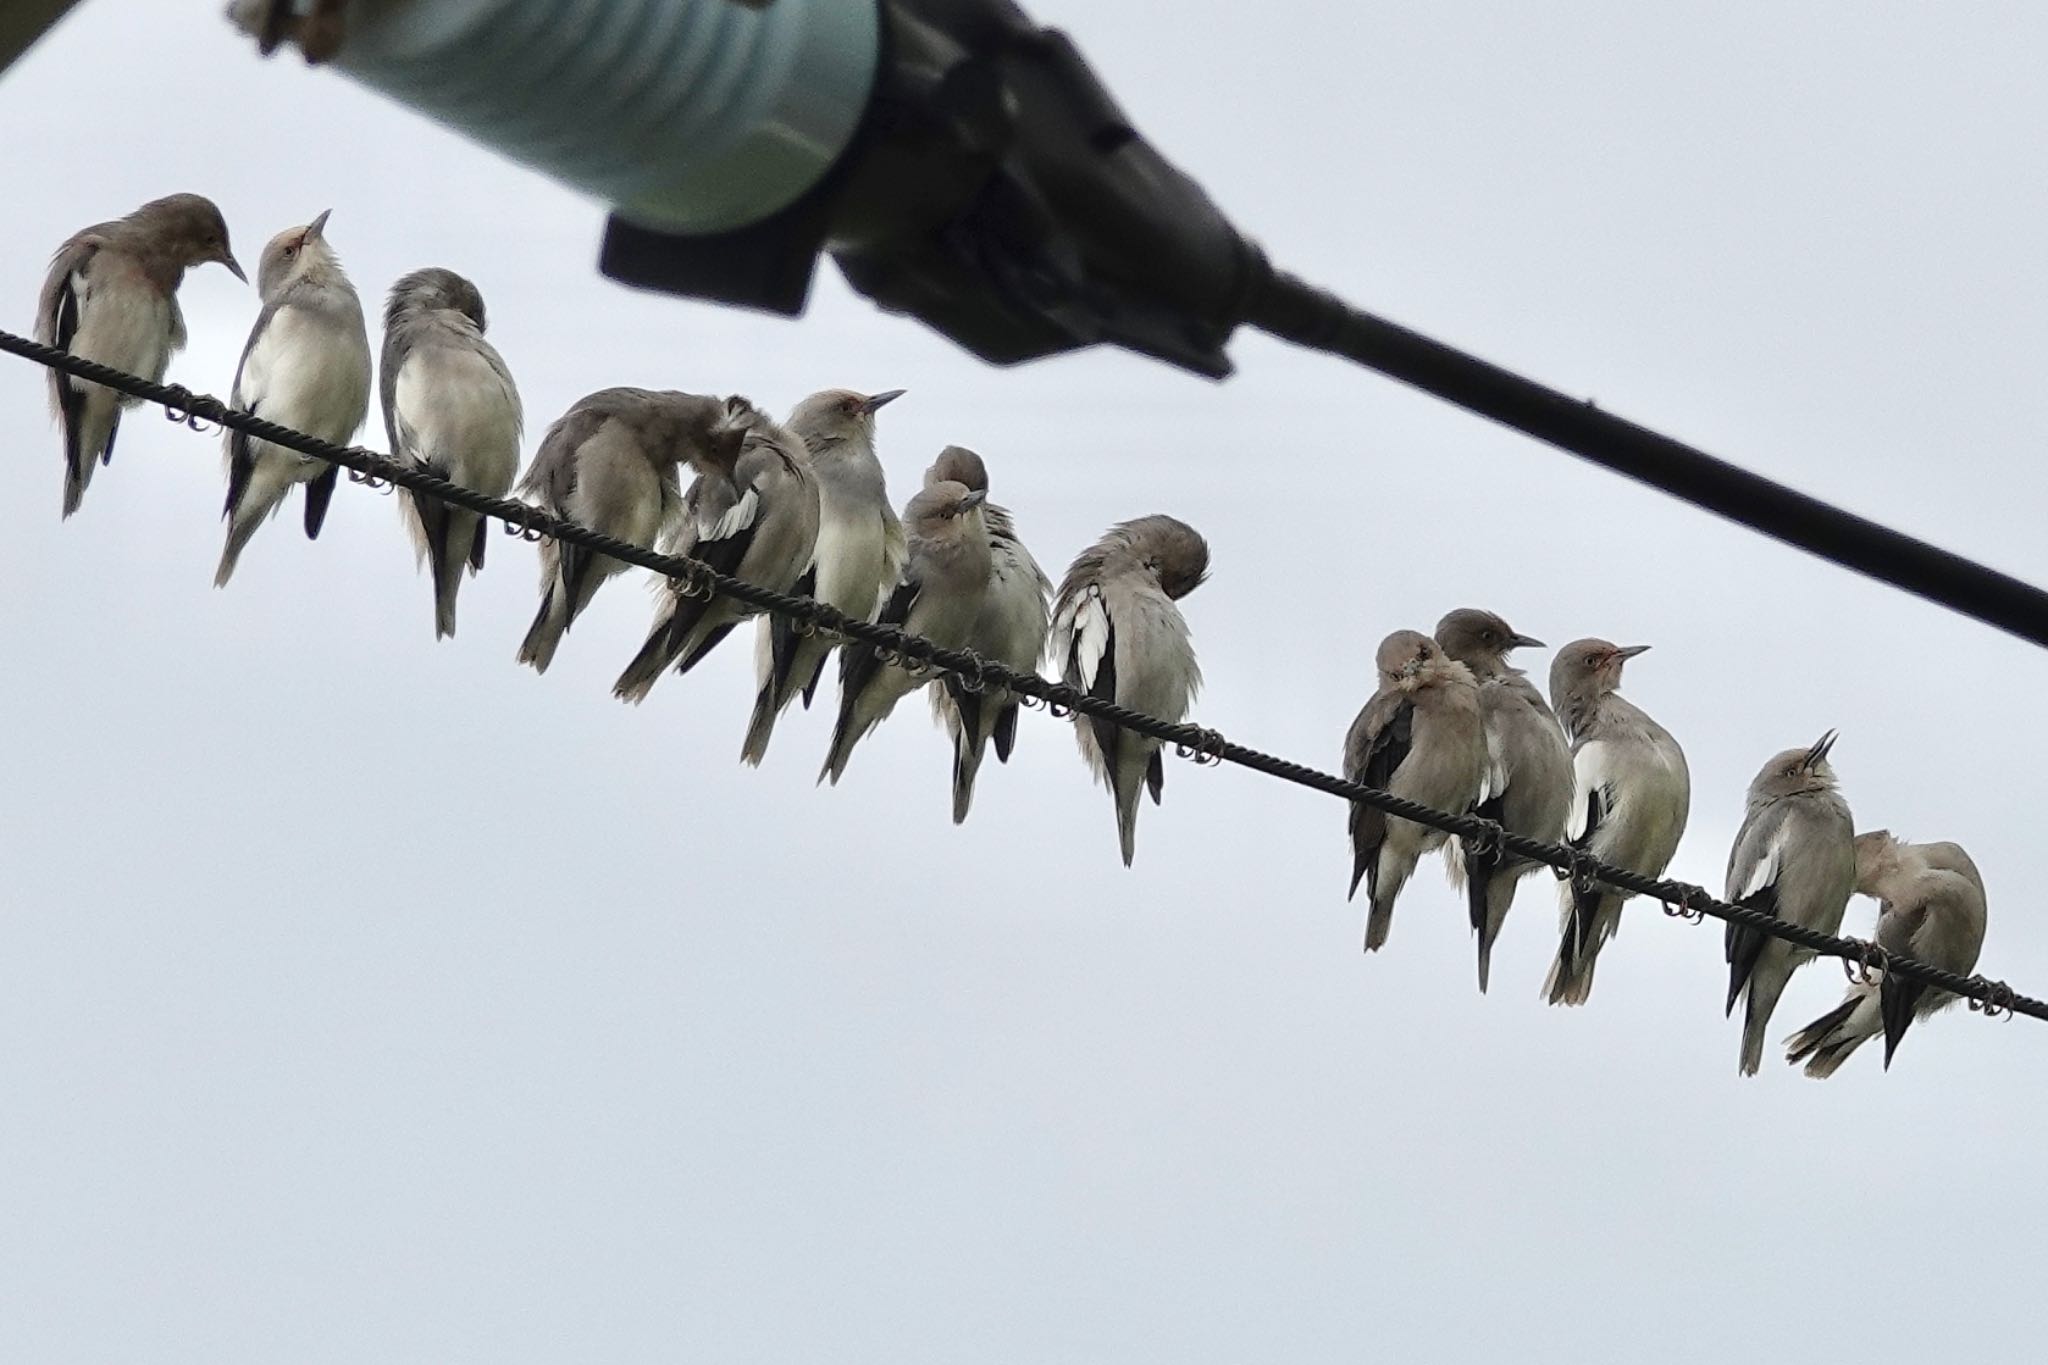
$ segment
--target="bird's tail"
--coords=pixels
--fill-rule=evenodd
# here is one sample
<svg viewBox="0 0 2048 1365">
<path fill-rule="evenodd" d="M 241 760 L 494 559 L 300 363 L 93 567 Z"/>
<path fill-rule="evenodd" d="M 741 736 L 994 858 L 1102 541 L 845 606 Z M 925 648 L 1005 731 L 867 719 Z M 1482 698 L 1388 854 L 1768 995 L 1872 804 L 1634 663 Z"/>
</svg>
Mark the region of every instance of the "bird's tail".
<svg viewBox="0 0 2048 1365">
<path fill-rule="evenodd" d="M 518 662 L 531 665 L 539 673 L 545 673 L 553 658 L 568 624 L 567 594 L 556 576 L 550 580 L 544 589 L 537 613 L 521 645 L 518 655 Z"/>
<path fill-rule="evenodd" d="M 1791 965 L 1782 954 L 1767 949 L 1766 956 L 1757 962 L 1746 984 L 1746 996 L 1740 1067 L 1741 1075 L 1755 1075 L 1761 1066 L 1769 1022 L 1791 974 Z"/>
<path fill-rule="evenodd" d="M 442 508 L 442 515 L 430 524 L 428 555 L 435 597 L 436 638 L 453 637 L 456 629 L 456 601 L 464 573 L 469 564 L 478 520 L 476 514 L 451 506 Z"/>
<path fill-rule="evenodd" d="M 636 704 L 644 700 L 660 677 L 681 653 L 687 630 L 679 630 L 674 595 L 665 595 L 661 611 L 646 640 L 614 684 L 613 695 L 621 700 Z"/>
<path fill-rule="evenodd" d="M 216 588 L 224 587 L 230 580 L 239 562 L 239 558 L 264 519 L 261 513 L 251 514 L 246 502 L 230 515 L 224 546 L 213 581 Z"/>
<path fill-rule="evenodd" d="M 67 519 L 80 509 L 86 489 L 89 485 L 94 467 L 90 462 L 80 465 L 75 461 L 68 461 L 66 465 L 63 491 L 62 516 Z"/>
<path fill-rule="evenodd" d="M 1377 951 L 1388 941 L 1395 902 L 1413 871 L 1416 861 L 1415 852 L 1404 852 L 1391 837 L 1381 845 L 1376 859 L 1368 874 L 1370 907 L 1368 914 L 1364 942 L 1364 951 Z"/>
<path fill-rule="evenodd" d="M 66 519 L 78 511 L 98 465 L 104 460 L 110 460 L 120 412 L 111 394 L 101 389 L 66 386 L 60 402 L 60 418 L 65 439 L 66 466 L 63 499 L 63 515 Z"/>
<path fill-rule="evenodd" d="M 1809 1078 L 1824 1079 L 1832 1075 L 1863 1042 L 1882 1031 L 1877 985 L 1860 983 L 1852 986 L 1840 1003 L 1785 1040 L 1788 1063 L 1805 1063 L 1805 1073 Z"/>
<path fill-rule="evenodd" d="M 1471 879 L 1467 886 L 1468 902 L 1477 939 L 1477 968 L 1479 989 L 1485 994 L 1489 983 L 1491 954 L 1512 903 L 1519 879 L 1513 872 L 1496 866 L 1491 867 L 1485 880 Z"/>
<path fill-rule="evenodd" d="M 1121 856 L 1125 867 L 1133 866 L 1135 851 L 1135 829 L 1140 801 L 1145 788 L 1151 760 L 1157 749 L 1156 742 L 1146 741 L 1128 733 L 1121 736 L 1114 764 L 1110 771 L 1112 794 L 1116 812 Z"/>
<path fill-rule="evenodd" d="M 984 756 L 987 737 L 978 723 L 971 727 L 962 725 L 954 737 L 953 792 L 953 821 L 956 825 L 964 823 L 970 809 L 976 776 Z M 1127 847 L 1126 866 L 1131 861 Z"/>
<path fill-rule="evenodd" d="M 820 772 L 819 780 L 835 785 L 843 774 L 853 748 L 872 725 L 857 723 L 857 697 L 842 690 L 841 703 L 828 754 Z"/>
<path fill-rule="evenodd" d="M 772 680 L 763 684 L 758 691 L 743 744 L 742 761 L 751 766 L 758 766 L 764 759 L 779 711 L 775 701 L 775 688 Z"/>
<path fill-rule="evenodd" d="M 1618 927 L 1621 898 L 1594 886 L 1582 887 L 1568 881 L 1560 884 L 1561 922 L 1560 945 L 1543 988 L 1544 997 L 1553 1005 L 1583 1005 L 1590 997 L 1598 953 Z"/>
</svg>

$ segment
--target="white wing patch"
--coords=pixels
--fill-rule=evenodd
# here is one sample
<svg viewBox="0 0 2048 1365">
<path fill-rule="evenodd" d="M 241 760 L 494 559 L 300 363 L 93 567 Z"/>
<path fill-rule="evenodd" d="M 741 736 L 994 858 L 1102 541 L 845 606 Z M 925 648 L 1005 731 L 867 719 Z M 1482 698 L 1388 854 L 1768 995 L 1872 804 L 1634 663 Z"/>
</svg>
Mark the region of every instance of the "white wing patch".
<svg viewBox="0 0 2048 1365">
<path fill-rule="evenodd" d="M 1609 785 L 1613 776 L 1611 746 L 1604 741 L 1594 741 L 1584 745 L 1573 758 L 1575 789 L 1567 826 L 1567 838 L 1575 840 L 1586 836 L 1590 795 L 1608 787 L 1602 798 L 1611 820 L 1615 803 L 1614 794 Z"/>
<path fill-rule="evenodd" d="M 1763 854 L 1739 888 L 1735 888 L 1733 900 L 1741 901 L 1776 883 L 1782 870 L 1791 824 L 1789 820 L 1780 823 Z"/>
<path fill-rule="evenodd" d="M 1091 585 L 1085 591 L 1075 608 L 1072 632 L 1071 659 L 1083 690 L 1092 690 L 1103 659 L 1110 642 L 1111 621 L 1099 588 Z"/>
<path fill-rule="evenodd" d="M 726 540 L 753 526 L 760 510 L 760 500 L 755 489 L 750 486 L 739 500 L 702 538 L 706 541 Z"/>
</svg>

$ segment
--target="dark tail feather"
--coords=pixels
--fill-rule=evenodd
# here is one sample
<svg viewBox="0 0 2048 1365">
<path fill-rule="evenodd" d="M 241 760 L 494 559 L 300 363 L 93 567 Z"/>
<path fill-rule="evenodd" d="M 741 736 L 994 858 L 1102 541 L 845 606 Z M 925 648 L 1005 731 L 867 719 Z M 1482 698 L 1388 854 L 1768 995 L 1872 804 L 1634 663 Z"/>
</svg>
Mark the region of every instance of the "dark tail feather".
<svg viewBox="0 0 2048 1365">
<path fill-rule="evenodd" d="M 491 523 L 483 517 L 478 517 L 468 558 L 469 567 L 472 573 L 480 573 L 485 564 L 485 552 Z"/>
<path fill-rule="evenodd" d="M 517 661 L 533 666 L 537 672 L 543 673 L 547 670 L 560 639 L 560 633 L 552 624 L 560 583 L 551 583 L 542 596 L 537 613 L 520 647 Z"/>
<path fill-rule="evenodd" d="M 336 487 L 340 466 L 331 464 L 324 472 L 305 486 L 304 528 L 308 539 L 317 539 L 322 529 L 327 512 Z"/>
<path fill-rule="evenodd" d="M 1896 1048 L 1913 1019 L 1916 1007 L 1928 988 L 1922 983 L 1887 974 L 1881 982 L 1880 1003 L 1885 1039 L 1885 1065 L 1888 1069 Z"/>
<path fill-rule="evenodd" d="M 999 711 L 991 736 L 1000 762 L 1007 763 L 1014 746 L 1017 724 L 1017 718 L 1020 706 L 1014 699 L 1005 703 Z"/>
<path fill-rule="evenodd" d="M 772 676 L 758 691 L 742 750 L 742 762 L 750 766 L 757 766 L 764 760 L 778 712 L 775 702 L 776 685 Z"/>
<path fill-rule="evenodd" d="M 643 700 L 674 658 L 681 645 L 681 637 L 675 631 L 675 617 L 654 627 L 643 645 L 615 682 L 612 692 L 616 698 L 636 704 Z"/>
<path fill-rule="evenodd" d="M 720 643 L 734 629 L 734 623 L 727 623 L 714 629 L 693 649 L 676 664 L 676 671 L 680 674 L 687 673 Z"/>
<path fill-rule="evenodd" d="M 1788 1039 L 1787 1062 L 1795 1065 L 1805 1061 L 1819 1051 L 1829 1040 L 1834 1031 L 1847 1022 L 1859 1002 L 1859 997 L 1852 994 L 1837 1006 L 1822 1015 Z"/>
<path fill-rule="evenodd" d="M 957 825 L 964 823 L 971 805 L 974 785 L 982 755 L 980 748 L 974 741 L 973 734 L 964 729 L 955 738 L 955 746 L 953 777 L 953 822 Z"/>
<path fill-rule="evenodd" d="M 808 679 L 803 685 L 801 691 L 803 705 L 807 710 L 811 707 L 813 698 L 823 674 L 827 660 L 830 658 L 829 653 L 820 656 Z"/>
<path fill-rule="evenodd" d="M 1724 1014 L 1732 1014 L 1733 1007 L 1750 977 L 1769 937 L 1760 930 L 1730 923 L 1724 941 L 1725 955 L 1731 970 Z M 1776 916 L 1776 897 L 1774 887 L 1765 887 L 1739 902 L 1743 906 Z"/>
</svg>

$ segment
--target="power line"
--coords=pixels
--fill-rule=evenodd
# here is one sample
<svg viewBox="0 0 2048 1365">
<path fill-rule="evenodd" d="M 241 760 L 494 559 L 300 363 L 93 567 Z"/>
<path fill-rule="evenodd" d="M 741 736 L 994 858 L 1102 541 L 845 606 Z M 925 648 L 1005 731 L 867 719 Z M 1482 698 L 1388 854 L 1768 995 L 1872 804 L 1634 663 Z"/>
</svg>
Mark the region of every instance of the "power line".
<svg viewBox="0 0 2048 1365">
<path fill-rule="evenodd" d="M 658 553 L 591 530 L 526 503 L 491 497 L 359 447 L 344 447 L 284 427 L 183 387 L 151 382 L 0 329 L 0 350 L 159 405 L 188 426 L 205 420 L 352 470 L 351 482 L 398 486 L 503 522 L 527 540 L 554 539 L 645 568 L 671 579 L 686 596 L 723 595 L 793 621 L 799 633 L 817 632 L 876 647 L 914 673 L 945 673 L 971 691 L 1004 688 L 1059 718 L 1078 712 L 1175 747 L 1177 754 L 1201 764 L 1227 762 L 1356 803 L 1542 864 L 1578 883 L 1601 883 L 1660 901 L 1669 914 L 1692 920 L 1711 915 L 1867 969 L 1875 968 L 1964 997 L 1986 1014 L 2023 1014 L 2048 1022 L 2048 1004 L 1981 975 L 1961 976 L 1860 940 L 1823 934 L 1749 907 L 1722 901 L 1695 884 L 1650 877 L 1594 859 L 1582 850 L 1527 838 L 1477 816 L 1445 812 L 1230 741 L 1212 729 L 1163 721 L 1031 673 L 1020 673 L 969 651 L 946 649 L 893 627 L 851 618 L 814 599 L 778 593 L 718 572 L 700 561 Z"/>
<path fill-rule="evenodd" d="M 1275 271 L 1248 308 L 1246 321 L 1284 340 L 1348 359 L 1749 528 L 2038 644 L 2048 646 L 2048 591 L 1802 493 L 1440 342 L 1362 310 L 1283 271 Z"/>
</svg>

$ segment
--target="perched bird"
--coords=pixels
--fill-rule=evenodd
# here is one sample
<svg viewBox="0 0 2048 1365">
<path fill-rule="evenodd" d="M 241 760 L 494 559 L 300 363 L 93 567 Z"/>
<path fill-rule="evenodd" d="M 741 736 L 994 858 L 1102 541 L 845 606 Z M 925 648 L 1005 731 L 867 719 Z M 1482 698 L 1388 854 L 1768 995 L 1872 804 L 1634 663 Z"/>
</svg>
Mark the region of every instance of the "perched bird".
<svg viewBox="0 0 2048 1365">
<path fill-rule="evenodd" d="M 907 534 L 908 553 L 902 576 L 878 620 L 947 649 L 963 648 L 985 598 L 990 569 L 988 534 L 982 511 L 986 493 L 944 480 L 921 489 L 905 507 L 902 520 Z M 855 745 L 889 715 L 896 702 L 925 682 L 898 664 L 885 664 L 875 647 L 848 641 L 840 654 L 840 705 L 830 749 L 819 778 L 837 784 Z"/>
<path fill-rule="evenodd" d="M 611 387 L 583 397 L 547 430 L 518 490 L 547 512 L 639 547 L 648 549 L 681 512 L 682 494 L 677 466 L 687 462 L 699 470 L 731 465 L 737 458 L 754 411 L 744 402 L 671 391 Z M 605 580 L 628 566 L 622 561 L 550 538 L 540 544 L 541 598 L 537 614 L 519 649 L 518 660 L 545 673 L 565 632 Z"/>
<path fill-rule="evenodd" d="M 429 267 L 403 276 L 393 286 L 387 303 L 380 369 L 383 416 L 393 456 L 454 483 L 494 497 L 504 497 L 516 476 L 523 417 L 518 391 L 500 354 L 484 337 L 485 307 L 475 284 L 450 270 Z M 434 589 L 436 637 L 455 633 L 457 596 L 464 572 L 481 571 L 489 524 L 475 512 L 399 489 L 400 503 L 419 558 L 429 566 Z"/>
<path fill-rule="evenodd" d="M 1058 589 L 1053 615 L 1052 652 L 1063 682 L 1096 697 L 1174 724 L 1182 721 L 1201 681 L 1187 623 L 1175 603 L 1205 581 L 1210 560 L 1206 541 L 1192 527 L 1170 516 L 1155 514 L 1116 525 L 1072 562 Z M 1156 805 L 1162 799 L 1164 774 L 1159 741 L 1077 712 L 1074 719 L 1079 747 L 1086 763 L 1113 796 L 1123 865 L 1132 865 L 1140 791 L 1148 789 Z"/>
<path fill-rule="evenodd" d="M 1345 778 L 1442 811 L 1464 814 L 1482 801 L 1487 773 L 1487 751 L 1477 683 L 1468 667 L 1448 656 L 1436 641 L 1414 630 L 1399 630 L 1385 637 L 1376 654 L 1378 689 L 1352 724 L 1343 747 Z M 1365 881 L 1370 903 L 1364 947 L 1375 951 L 1387 942 L 1395 900 L 1423 855 L 1445 844 L 1445 833 L 1355 801 L 1350 810 L 1349 829 L 1354 856 L 1350 895 Z"/>
<path fill-rule="evenodd" d="M 904 393 L 901 389 L 868 395 L 838 388 L 813 394 L 798 404 L 786 427 L 805 444 L 817 480 L 820 510 L 814 562 L 791 591 L 812 597 L 853 619 L 873 621 L 901 576 L 906 551 L 902 526 L 888 499 L 884 474 L 875 452 L 875 412 Z M 778 714 L 801 692 L 808 707 L 832 644 L 820 635 L 799 636 L 788 618 L 764 614 L 756 630 L 757 695 L 743 747 L 742 761 L 757 766 L 764 758 Z"/>
<path fill-rule="evenodd" d="M 1729 902 L 1767 913 L 1776 919 L 1832 935 L 1838 932 L 1847 902 L 1857 883 L 1857 859 L 1852 818 L 1827 758 L 1837 736 L 1831 730 L 1810 748 L 1786 750 L 1770 759 L 1749 786 L 1745 818 L 1730 854 L 1726 895 Z M 1740 1069 L 1753 1076 L 1760 1065 L 1768 1022 L 1792 973 L 1814 953 L 1755 928 L 1729 923 L 1725 936 L 1726 959 L 1731 969 L 1726 1011 L 1746 996 Z"/>
<path fill-rule="evenodd" d="M 1551 708 L 1522 672 L 1507 665 L 1507 655 L 1517 648 L 1542 648 L 1542 642 L 1513 631 L 1498 614 L 1474 609 L 1456 609 L 1437 624 L 1435 639 L 1446 655 L 1467 667 L 1477 679 L 1488 761 L 1487 795 L 1472 813 L 1496 821 L 1509 833 L 1556 844 L 1563 836 L 1574 790 L 1572 757 L 1561 728 Z M 1473 928 L 1478 937 L 1478 981 L 1483 993 L 1488 986 L 1491 953 L 1521 878 L 1541 865 L 1495 849 L 1475 851 L 1454 840 L 1446 846 L 1454 880 L 1464 880 Z"/>
<path fill-rule="evenodd" d="M 1882 830 L 1856 836 L 1856 891 L 1881 900 L 1874 942 L 1887 954 L 1909 957 L 1965 977 L 1974 971 L 1986 930 L 1986 893 L 1980 873 L 1966 852 L 1953 842 L 1909 844 Z M 1787 1040 L 1788 1062 L 1804 1062 L 1808 1077 L 1830 1077 L 1867 1038 L 1884 1035 L 1886 1068 L 1909 1024 L 1955 1004 L 1957 995 L 1885 972 L 1880 966 L 1872 980 L 1852 982 L 1841 1003 Z"/>
<path fill-rule="evenodd" d="M 371 376 L 371 358 L 363 313 L 356 293 L 323 233 L 330 212 L 324 211 L 308 225 L 279 233 L 264 248 L 257 281 L 263 305 L 243 352 L 234 383 L 234 405 L 260 417 L 335 444 L 349 444 L 367 416 Z M 223 515 L 229 526 L 214 585 L 225 586 L 252 535 L 279 507 L 294 485 L 306 484 L 304 526 L 308 538 L 318 538 L 341 467 L 230 429 L 226 438 L 228 488 Z"/>
<path fill-rule="evenodd" d="M 1650 646 L 1619 647 L 1600 639 L 1582 639 L 1555 654 L 1550 675 L 1551 702 L 1572 746 L 1575 790 L 1567 824 L 1568 842 L 1597 860 L 1654 878 L 1661 876 L 1678 847 L 1689 815 L 1690 777 L 1683 751 L 1662 726 L 1618 693 L 1623 665 Z M 1567 880 L 1561 886 L 1561 943 L 1543 990 L 1550 1004 L 1580 1005 L 1589 998 L 1599 951 L 1617 933 L 1622 905 L 1633 894 L 1610 887 Z"/>
<path fill-rule="evenodd" d="M 173 354 L 184 345 L 187 335 L 176 295 L 186 269 L 208 262 L 222 263 L 239 281 L 247 279 L 230 251 L 228 231 L 218 207 L 202 196 L 185 192 L 149 202 L 124 218 L 86 228 L 70 237 L 55 253 L 40 295 L 36 323 L 36 340 L 78 356 L 159 383 Z M 111 461 L 121 410 L 139 401 L 52 369 L 49 373 L 52 406 L 62 434 L 65 466 L 63 516 L 77 512 L 97 464 Z"/>
<path fill-rule="evenodd" d="M 666 548 L 668 553 L 701 560 L 717 571 L 778 593 L 789 593 L 813 557 L 819 524 L 819 489 L 802 441 L 757 411 L 752 414 L 736 459 L 703 464 L 684 498 L 684 517 Z M 685 596 L 674 581 L 663 578 L 654 584 L 659 604 L 648 638 L 614 685 L 614 696 L 638 704 L 668 667 L 685 674 L 755 609 L 726 595 Z"/>
<path fill-rule="evenodd" d="M 991 557 L 987 595 L 965 646 L 986 659 L 1021 672 L 1035 672 L 1043 655 L 1050 624 L 1049 600 L 1053 585 L 1018 538 L 1009 510 L 990 502 L 984 505 Z M 952 675 L 931 683 L 930 694 L 935 713 L 954 743 L 953 820 L 962 823 L 970 807 L 975 779 L 987 745 L 993 739 L 999 761 L 1007 762 L 1015 737 L 1019 700 L 1007 689 L 991 685 L 976 693 Z M 985 464 L 979 454 L 959 446 L 947 446 L 926 474 L 926 485 L 948 479 L 985 492 L 989 486 Z"/>
</svg>

